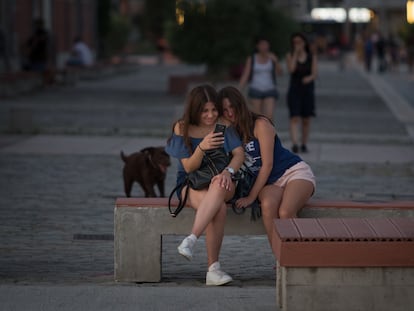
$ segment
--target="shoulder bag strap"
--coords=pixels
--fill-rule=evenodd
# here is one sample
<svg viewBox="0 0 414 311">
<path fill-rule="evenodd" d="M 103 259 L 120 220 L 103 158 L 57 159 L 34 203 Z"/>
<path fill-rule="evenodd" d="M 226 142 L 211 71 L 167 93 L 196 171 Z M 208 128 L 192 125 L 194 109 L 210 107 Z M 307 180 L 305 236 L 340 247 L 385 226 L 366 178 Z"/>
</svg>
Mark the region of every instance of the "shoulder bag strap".
<svg viewBox="0 0 414 311">
<path fill-rule="evenodd" d="M 189 187 L 187 182 L 183 182 L 185 183 L 179 184 L 172 190 L 172 191 L 169 196 L 168 206 L 170 214 L 172 217 L 176 217 L 181 211 L 184 208 L 188 197 Z M 182 198 L 182 193 L 179 194 L 178 198 L 179 202 L 177 208 L 174 210 L 176 211 L 172 211 L 171 205 L 171 201 L 174 194 L 177 190 L 181 188 L 181 190 L 183 186 L 187 186 L 186 190 L 185 191 L 184 198 Z"/>
</svg>

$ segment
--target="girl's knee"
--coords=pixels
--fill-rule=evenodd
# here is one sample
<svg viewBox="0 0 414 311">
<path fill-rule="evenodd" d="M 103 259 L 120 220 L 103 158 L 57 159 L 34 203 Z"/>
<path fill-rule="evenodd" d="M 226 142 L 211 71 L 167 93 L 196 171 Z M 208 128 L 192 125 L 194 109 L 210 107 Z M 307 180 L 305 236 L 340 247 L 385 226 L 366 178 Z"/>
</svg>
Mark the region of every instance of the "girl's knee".
<svg viewBox="0 0 414 311">
<path fill-rule="evenodd" d="M 226 191 L 227 190 L 220 185 L 220 180 L 218 179 L 214 179 L 210 184 L 208 189 L 209 191 L 213 191 L 219 193 L 223 193 L 223 195 Z"/>
<path fill-rule="evenodd" d="M 282 209 L 279 209 L 278 215 L 280 219 L 286 219 L 295 218 L 297 217 L 297 213 L 295 211 L 291 211 L 286 209 L 280 208 Z"/>
<path fill-rule="evenodd" d="M 263 216 L 265 217 L 268 215 L 272 215 L 276 214 L 276 212 L 278 208 L 274 202 L 267 200 L 262 200 L 260 204 Z"/>
</svg>

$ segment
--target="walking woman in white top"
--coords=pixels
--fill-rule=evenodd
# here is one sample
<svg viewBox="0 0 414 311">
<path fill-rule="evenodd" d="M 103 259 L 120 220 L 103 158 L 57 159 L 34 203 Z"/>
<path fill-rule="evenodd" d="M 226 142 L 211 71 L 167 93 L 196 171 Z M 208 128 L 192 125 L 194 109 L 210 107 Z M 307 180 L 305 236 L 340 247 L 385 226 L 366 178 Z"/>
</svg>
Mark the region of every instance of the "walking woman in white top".
<svg viewBox="0 0 414 311">
<path fill-rule="evenodd" d="M 239 85 L 240 89 L 244 89 L 248 82 L 249 85 L 248 95 L 251 101 L 252 107 L 254 112 L 264 115 L 273 121 L 273 115 L 277 99 L 280 97 L 276 86 L 276 74 L 282 74 L 282 69 L 276 55 L 270 51 L 270 44 L 268 40 L 262 37 L 256 40 L 256 52 L 251 56 L 247 58 L 243 73 L 241 77 Z"/>
</svg>

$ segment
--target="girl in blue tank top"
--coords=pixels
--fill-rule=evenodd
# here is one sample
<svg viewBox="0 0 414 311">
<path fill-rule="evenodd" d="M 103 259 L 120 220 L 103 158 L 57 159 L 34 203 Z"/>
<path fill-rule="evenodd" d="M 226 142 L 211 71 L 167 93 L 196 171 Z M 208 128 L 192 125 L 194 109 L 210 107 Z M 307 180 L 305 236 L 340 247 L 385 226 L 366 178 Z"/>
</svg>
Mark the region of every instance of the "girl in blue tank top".
<svg viewBox="0 0 414 311">
<path fill-rule="evenodd" d="M 236 201 L 236 206 L 240 208 L 250 206 L 257 198 L 260 202 L 264 224 L 271 247 L 274 237 L 273 218 L 294 218 L 312 195 L 315 189 L 315 178 L 310 167 L 298 156 L 283 147 L 276 133 L 275 127 L 269 119 L 250 111 L 243 96 L 238 89 L 231 87 L 225 87 L 219 93 L 219 109 L 224 118 L 233 124 L 244 144 L 246 158 L 245 163 L 256 176 L 254 183 L 247 197 L 241 198 Z"/>
</svg>

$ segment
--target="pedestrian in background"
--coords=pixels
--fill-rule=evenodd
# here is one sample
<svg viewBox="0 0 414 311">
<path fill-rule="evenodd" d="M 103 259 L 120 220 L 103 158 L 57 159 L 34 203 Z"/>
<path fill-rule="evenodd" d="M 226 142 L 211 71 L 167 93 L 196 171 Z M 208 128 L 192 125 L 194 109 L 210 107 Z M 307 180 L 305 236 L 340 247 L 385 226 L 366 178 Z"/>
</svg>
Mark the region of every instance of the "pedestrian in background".
<svg viewBox="0 0 414 311">
<path fill-rule="evenodd" d="M 317 74 L 317 56 L 311 52 L 308 41 L 303 34 L 297 33 L 291 36 L 291 50 L 287 55 L 287 67 L 290 74 L 290 82 L 287 97 L 290 119 L 290 133 L 292 144 L 292 151 L 295 153 L 299 152 L 298 138 L 299 124 L 301 124 L 302 130 L 302 142 L 300 152 L 309 152 L 307 147 L 310 129 L 311 117 L 315 117 L 315 103 L 314 84 Z"/>
<path fill-rule="evenodd" d="M 55 74 L 52 62 L 53 53 L 51 36 L 45 27 L 43 19 L 39 18 L 34 21 L 34 29 L 32 34 L 27 41 L 24 50 L 25 58 L 22 69 L 42 74 L 43 86 L 45 87 L 55 82 Z"/>
<path fill-rule="evenodd" d="M 385 39 L 381 33 L 378 33 L 378 38 L 376 42 L 376 49 L 378 60 L 378 72 L 381 73 L 385 72 L 387 70 L 386 51 L 387 48 Z"/>
<path fill-rule="evenodd" d="M 412 31 L 406 40 L 407 58 L 408 67 L 409 73 L 414 73 L 414 31 Z"/>
<path fill-rule="evenodd" d="M 277 88 L 276 79 L 276 74 L 282 74 L 282 70 L 276 55 L 270 51 L 270 42 L 265 38 L 261 37 L 256 40 L 256 50 L 246 61 L 244 70 L 239 83 L 240 89 L 243 89 L 249 83 L 248 95 L 250 99 L 254 111 L 259 114 L 262 114 L 272 120 L 274 111 L 279 95 Z"/>
<path fill-rule="evenodd" d="M 26 48 L 27 58 L 28 62 L 25 66 L 27 70 L 44 73 L 46 72 L 50 55 L 50 37 L 48 32 L 44 26 L 44 22 L 41 18 L 34 21 L 34 30 L 32 34 L 28 40 L 27 39 Z"/>
<path fill-rule="evenodd" d="M 80 36 L 77 36 L 74 40 L 74 44 L 72 49 L 71 51 L 71 55 L 66 64 L 69 66 L 82 67 L 89 67 L 93 65 L 94 63 L 94 58 L 92 52 L 88 46 L 83 42 Z"/>
<path fill-rule="evenodd" d="M 365 35 L 364 48 L 364 62 L 366 71 L 369 72 L 371 71 L 373 55 L 374 53 L 374 45 L 373 40 L 370 35 Z"/>
</svg>

